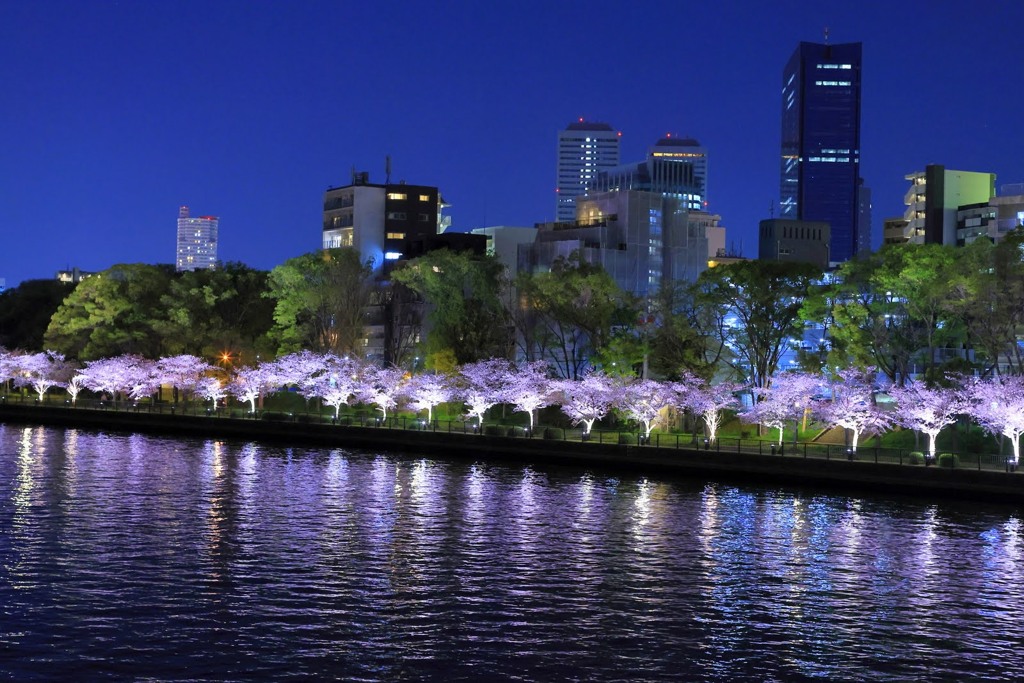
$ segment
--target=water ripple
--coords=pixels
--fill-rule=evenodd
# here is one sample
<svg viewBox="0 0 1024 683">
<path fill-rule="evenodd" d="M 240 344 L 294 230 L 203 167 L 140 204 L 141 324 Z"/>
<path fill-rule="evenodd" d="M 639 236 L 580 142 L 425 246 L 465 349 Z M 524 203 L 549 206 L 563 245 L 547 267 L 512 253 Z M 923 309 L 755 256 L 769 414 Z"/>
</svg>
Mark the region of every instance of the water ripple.
<svg viewBox="0 0 1024 683">
<path fill-rule="evenodd" d="M 565 468 L 509 467 L 350 451 L 269 447 L 253 443 L 191 440 L 0 425 L 0 676 L 7 680 L 524 680 L 607 681 L 1016 680 L 1024 660 L 1020 648 L 1024 527 L 1015 508 L 820 495 L 812 492 L 733 487 L 679 479 L 617 478 Z"/>
</svg>

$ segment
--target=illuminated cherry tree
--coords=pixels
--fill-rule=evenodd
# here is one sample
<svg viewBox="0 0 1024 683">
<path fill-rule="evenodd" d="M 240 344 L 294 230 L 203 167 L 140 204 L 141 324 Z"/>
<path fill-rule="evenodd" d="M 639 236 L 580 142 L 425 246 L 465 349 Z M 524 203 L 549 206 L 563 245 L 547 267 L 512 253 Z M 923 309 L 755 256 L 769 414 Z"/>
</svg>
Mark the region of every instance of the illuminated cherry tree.
<svg viewBox="0 0 1024 683">
<path fill-rule="evenodd" d="M 552 383 L 548 376 L 548 364 L 544 361 L 532 361 L 519 364 L 507 378 L 503 394 L 502 401 L 514 405 L 517 410 L 528 413 L 530 432 L 534 427 L 534 411 L 551 403 L 552 391 Z"/>
<path fill-rule="evenodd" d="M 784 425 L 788 421 L 798 422 L 811 404 L 811 399 L 822 385 L 821 376 L 798 372 L 783 372 L 774 376 L 770 387 L 766 389 L 755 389 L 756 403 L 741 415 L 745 420 L 778 430 L 778 444 L 782 446 Z"/>
<path fill-rule="evenodd" d="M 404 393 L 405 372 L 397 367 L 383 368 L 375 366 L 365 366 L 361 374 L 361 381 L 357 389 L 357 397 L 361 401 L 375 405 L 382 413 L 382 420 L 387 420 L 387 411 L 396 407 L 399 399 Z"/>
<path fill-rule="evenodd" d="M 65 389 L 71 401 L 72 405 L 76 404 L 78 395 L 80 394 L 81 390 L 86 388 L 86 378 L 80 374 L 75 374 L 66 384 Z"/>
<path fill-rule="evenodd" d="M 852 432 L 851 452 L 856 453 L 861 434 L 882 432 L 893 423 L 893 415 L 880 409 L 875 402 L 872 388 L 875 371 L 873 367 L 863 371 L 853 368 L 838 371 L 837 380 L 832 386 L 832 400 L 821 408 L 820 415 L 828 424 L 845 428 Z"/>
<path fill-rule="evenodd" d="M 490 359 L 462 365 L 460 371 L 458 396 L 466 403 L 467 418 L 477 417 L 478 425 L 482 426 L 483 416 L 488 409 L 502 400 L 505 385 L 510 375 L 511 366 L 508 361 L 501 359 Z"/>
<path fill-rule="evenodd" d="M 562 411 L 576 424 L 584 424 L 584 437 L 589 435 L 595 422 L 605 416 L 615 404 L 621 386 L 601 371 L 592 371 L 579 380 L 563 380 L 555 382 L 553 386 L 559 397 Z"/>
<path fill-rule="evenodd" d="M 1020 462 L 1020 440 L 1024 432 L 1024 376 L 1003 376 L 977 382 L 969 390 L 971 401 L 966 411 L 986 430 L 993 434 L 1001 434 L 1011 441 L 1013 452 L 1012 458 L 1015 468 Z"/>
<path fill-rule="evenodd" d="M 161 384 L 168 384 L 181 392 L 185 400 L 197 393 L 201 384 L 209 373 L 216 368 L 201 358 L 191 355 L 183 354 L 159 359 L 156 363 L 156 376 Z"/>
<path fill-rule="evenodd" d="M 324 403 L 334 409 L 334 418 L 338 418 L 341 406 L 347 404 L 352 396 L 356 394 L 361 384 L 359 363 L 347 357 L 341 358 L 332 353 L 327 353 L 322 355 L 312 354 L 302 359 L 296 359 L 297 363 L 307 365 L 298 368 L 298 372 L 305 373 L 307 377 L 300 386 L 300 391 L 304 396 L 320 398 Z"/>
<path fill-rule="evenodd" d="M 419 374 L 411 377 L 408 381 L 406 393 L 410 400 L 410 406 L 416 411 L 427 410 L 427 423 L 432 422 L 432 412 L 435 406 L 451 400 L 457 393 L 450 377 L 440 374 Z"/>
<path fill-rule="evenodd" d="M 16 386 L 30 386 L 38 393 L 38 399 L 42 401 L 48 389 L 55 386 L 63 386 L 69 378 L 74 369 L 65 359 L 64 355 L 56 352 L 48 350 L 40 353 L 17 356 L 14 359 L 14 382 Z"/>
<path fill-rule="evenodd" d="M 110 358 L 88 361 L 79 374 L 83 376 L 85 388 L 100 394 L 108 394 L 116 402 L 119 394 L 133 394 L 152 383 L 153 362 L 136 355 L 129 354 Z"/>
<path fill-rule="evenodd" d="M 743 389 L 742 385 L 729 382 L 712 385 L 689 374 L 681 381 L 674 384 L 676 407 L 687 410 L 703 419 L 707 432 L 708 443 L 713 444 L 717 439 L 717 433 L 724 418 L 724 410 L 740 407 L 735 394 Z"/>
<path fill-rule="evenodd" d="M 615 405 L 622 410 L 629 418 L 641 423 L 644 430 L 644 439 L 648 440 L 654 424 L 662 409 L 671 404 L 675 395 L 670 385 L 652 380 L 638 380 L 625 385 L 617 394 Z"/>
<path fill-rule="evenodd" d="M 909 429 L 918 430 L 927 435 L 929 440 L 928 451 L 930 457 L 935 458 L 937 437 L 943 428 L 954 423 L 959 415 L 967 412 L 969 401 L 962 390 L 941 387 L 929 388 L 923 381 L 911 380 L 903 387 L 892 386 L 887 392 L 897 403 L 898 408 L 895 414 L 895 422 Z"/>
<path fill-rule="evenodd" d="M 285 355 L 260 365 L 268 375 L 268 388 L 294 386 L 300 389 L 313 383 L 317 376 L 327 372 L 328 366 L 336 357 L 331 354 L 320 354 L 307 350 Z"/>
<path fill-rule="evenodd" d="M 7 383 L 14 378 L 16 371 L 16 367 L 15 358 L 17 357 L 15 353 L 6 351 L 0 346 L 0 384 L 6 389 Z"/>
<path fill-rule="evenodd" d="M 218 377 L 206 376 L 201 379 L 196 388 L 196 393 L 205 400 L 211 400 L 215 408 L 222 399 L 227 396 L 227 390 L 224 383 Z"/>
<path fill-rule="evenodd" d="M 250 412 L 255 413 L 257 399 L 270 389 L 277 386 L 277 376 L 273 367 L 255 366 L 243 366 L 236 369 L 234 376 L 228 386 L 228 392 L 241 401 L 248 401 L 250 405 Z"/>
</svg>

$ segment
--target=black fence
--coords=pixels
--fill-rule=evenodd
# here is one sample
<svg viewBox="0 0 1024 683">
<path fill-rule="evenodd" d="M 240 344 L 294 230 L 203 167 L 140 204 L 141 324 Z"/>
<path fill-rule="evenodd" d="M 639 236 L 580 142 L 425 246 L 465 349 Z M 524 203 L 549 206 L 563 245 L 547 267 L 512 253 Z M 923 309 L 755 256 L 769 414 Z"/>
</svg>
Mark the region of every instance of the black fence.
<svg viewBox="0 0 1024 683">
<path fill-rule="evenodd" d="M 405 415 L 390 416 L 384 420 L 376 411 L 349 409 L 339 414 L 310 411 L 252 410 L 247 406 L 214 406 L 209 402 L 184 402 L 176 403 L 125 400 L 113 401 L 91 398 L 40 401 L 34 396 L 12 394 L 0 397 L 0 402 L 51 407 L 207 417 L 214 419 L 241 419 L 302 424 L 329 424 L 377 429 L 411 430 L 517 438 L 614 444 L 677 450 L 700 450 L 709 452 L 745 454 L 769 457 L 856 461 L 897 465 L 1014 472 L 1017 468 L 1010 456 L 988 453 L 943 452 L 933 459 L 922 452 L 899 448 L 861 447 L 855 452 L 847 446 L 812 442 L 787 443 L 751 438 L 723 437 L 710 441 L 701 434 L 654 432 L 649 437 L 635 431 L 595 429 L 586 434 L 580 429 L 546 426 L 527 427 L 494 423 L 460 420 L 433 420 Z"/>
</svg>

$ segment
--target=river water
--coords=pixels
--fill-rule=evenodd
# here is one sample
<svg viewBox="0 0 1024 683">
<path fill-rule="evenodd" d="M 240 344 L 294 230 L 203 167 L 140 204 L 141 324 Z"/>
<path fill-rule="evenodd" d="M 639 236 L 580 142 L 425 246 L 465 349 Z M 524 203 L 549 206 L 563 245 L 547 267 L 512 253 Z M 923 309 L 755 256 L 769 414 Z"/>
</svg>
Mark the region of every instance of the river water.
<svg viewBox="0 0 1024 683">
<path fill-rule="evenodd" d="M 679 478 L 646 478 L 539 465 L 521 467 L 373 452 L 270 446 L 250 442 L 168 438 L 0 424 L 0 673 L 7 680 L 668 680 L 701 681 L 903 680 L 1019 680 L 1024 666 L 1021 630 L 1024 625 L 1024 530 L 1019 508 L 727 485 Z"/>
</svg>

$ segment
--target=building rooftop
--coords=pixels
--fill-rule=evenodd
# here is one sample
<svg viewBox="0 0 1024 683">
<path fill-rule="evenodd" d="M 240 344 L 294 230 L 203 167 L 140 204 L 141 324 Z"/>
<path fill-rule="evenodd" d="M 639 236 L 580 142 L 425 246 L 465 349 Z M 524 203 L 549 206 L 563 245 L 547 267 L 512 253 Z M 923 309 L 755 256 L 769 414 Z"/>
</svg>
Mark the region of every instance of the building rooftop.
<svg viewBox="0 0 1024 683">
<path fill-rule="evenodd" d="M 566 130 L 579 131 L 603 131 L 612 132 L 614 129 L 609 124 L 602 122 L 588 122 L 580 120 L 570 123 L 566 128 Z"/>
<path fill-rule="evenodd" d="M 689 147 L 699 147 L 700 145 L 699 141 L 693 138 L 679 138 L 665 137 L 658 140 L 655 146 L 662 147 L 668 146 Z"/>
</svg>

